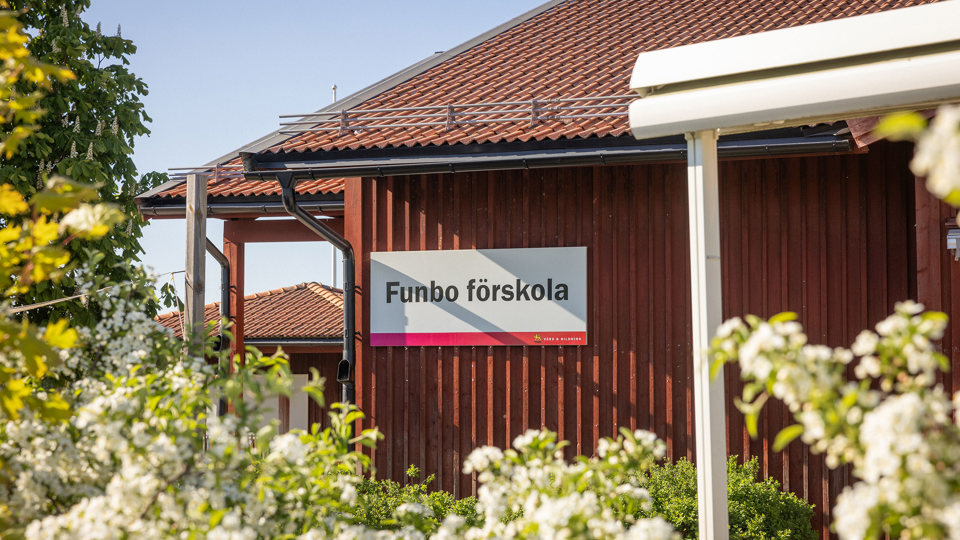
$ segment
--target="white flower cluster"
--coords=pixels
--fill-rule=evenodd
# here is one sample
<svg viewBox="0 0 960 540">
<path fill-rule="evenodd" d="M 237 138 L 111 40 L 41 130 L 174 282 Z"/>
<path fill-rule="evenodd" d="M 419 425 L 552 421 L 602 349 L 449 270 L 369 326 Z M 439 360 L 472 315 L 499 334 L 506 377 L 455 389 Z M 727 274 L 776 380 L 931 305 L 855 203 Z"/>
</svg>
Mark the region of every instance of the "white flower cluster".
<svg viewBox="0 0 960 540">
<path fill-rule="evenodd" d="M 624 430 L 616 440 L 600 440 L 597 458 L 568 463 L 563 459 L 561 445 L 556 443 L 556 435 L 548 431 L 530 430 L 514 439 L 514 450 L 502 451 L 491 446 L 475 449 L 465 461 L 464 473 L 478 473 L 478 510 L 485 516 L 484 526 L 465 530 L 457 517 L 448 517 L 437 536 L 449 538 L 459 535 L 466 538 L 617 538 L 671 539 L 679 538 L 673 527 L 661 519 L 633 519 L 634 510 L 649 508 L 650 496 L 642 486 L 643 472 L 665 452 L 665 445 L 649 432 Z"/>
<path fill-rule="evenodd" d="M 926 177 L 928 190 L 939 198 L 950 200 L 952 194 L 956 195 L 960 188 L 960 106 L 940 106 L 927 131 L 921 134 L 916 144 L 916 152 L 911 164 L 911 169 L 917 176 Z"/>
<path fill-rule="evenodd" d="M 356 500 L 356 476 L 341 473 L 359 470 L 359 456 L 348 451 L 349 432 L 311 434 L 291 433 L 270 440 L 270 430 L 262 430 L 265 453 L 248 444 L 242 434 L 261 426 L 255 403 L 246 403 L 235 416 L 208 417 L 213 371 L 202 362 L 182 356 L 181 345 L 141 312 L 128 289 L 120 286 L 94 298 L 104 308 L 101 318 L 92 329 L 79 329 L 78 347 L 60 352 L 64 362 L 53 369 L 50 378 L 69 399 L 73 413 L 66 422 L 39 420 L 28 408 L 19 419 L 0 422 L 0 528 L 18 532 L 27 538 L 168 538 L 172 537 L 245 538 L 295 536 L 315 528 L 323 537 L 330 537 L 349 526 L 349 505 Z M 100 286 L 92 282 L 84 284 L 85 292 Z M 244 383 L 254 384 L 250 374 Z"/>
<path fill-rule="evenodd" d="M 649 432 L 622 430 L 617 440 L 602 439 L 596 458 L 567 463 L 554 433 L 532 430 L 516 438 L 513 449 L 479 448 L 468 459 L 464 470 L 477 473 L 480 482 L 478 510 L 486 518 L 482 526 L 469 526 L 463 517 L 451 514 L 440 523 L 429 506 L 408 501 L 395 509 L 393 530 L 371 530 L 355 517 L 365 497 L 360 488 L 368 458 L 353 450 L 355 443 L 377 440 L 375 429 L 355 434 L 347 420 L 359 414 L 355 407 L 343 405 L 326 430 L 275 435 L 275 424 L 263 426 L 260 400 L 289 384 L 291 377 L 278 361 L 250 353 L 244 366 L 222 380 L 203 361 L 184 356 L 182 346 L 140 311 L 134 287 L 111 287 L 106 294 L 90 294 L 91 301 L 104 308 L 95 326 L 78 330 L 78 346 L 61 352 L 62 364 L 53 368 L 48 379 L 69 401 L 71 413 L 64 422 L 39 418 L 28 408 L 19 419 L 0 422 L 0 528 L 31 540 L 59 538 L 180 538 L 247 539 L 281 537 L 320 538 L 421 539 L 431 533 L 438 538 L 616 538 L 655 539 L 678 538 L 672 527 L 661 519 L 635 519 L 651 503 L 642 474 L 665 453 L 665 445 Z M 212 392 L 235 400 L 232 414 L 210 417 Z M 90 279 L 80 292 L 100 289 L 102 284 Z M 42 399 L 44 392 L 38 384 L 35 395 Z"/>
<path fill-rule="evenodd" d="M 744 399 L 748 413 L 755 414 L 764 397 L 756 389 L 767 389 L 788 406 L 803 429 L 802 438 L 815 452 L 825 453 L 830 467 L 851 462 L 857 482 L 838 497 L 834 527 L 841 539 L 860 539 L 885 534 L 905 538 L 960 538 L 960 432 L 956 416 L 960 393 L 951 399 L 936 382 L 939 369 L 946 367 L 945 358 L 933 345 L 943 334 L 947 318 L 941 313 L 923 313 L 923 307 L 913 301 L 898 304 L 894 313 L 876 325 L 876 332 L 862 331 L 850 349 L 809 345 L 798 324 L 781 316 L 766 322 L 753 317 L 728 321 L 719 330 L 711 352 L 720 361 L 737 361 L 747 382 Z M 849 364 L 856 378 L 847 378 Z"/>
</svg>

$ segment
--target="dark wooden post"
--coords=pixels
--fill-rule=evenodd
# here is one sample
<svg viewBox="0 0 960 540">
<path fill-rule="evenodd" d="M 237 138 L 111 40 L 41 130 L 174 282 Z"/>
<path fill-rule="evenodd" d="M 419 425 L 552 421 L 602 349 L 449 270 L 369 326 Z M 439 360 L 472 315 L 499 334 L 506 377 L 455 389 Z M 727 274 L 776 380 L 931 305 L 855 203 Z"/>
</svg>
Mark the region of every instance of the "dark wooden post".
<svg viewBox="0 0 960 540">
<path fill-rule="evenodd" d="M 228 316 L 233 325 L 231 329 L 233 340 L 231 344 L 231 371 L 233 371 L 233 361 L 239 354 L 239 361 L 244 363 L 244 272 L 244 260 L 245 244 L 230 235 L 230 229 L 225 223 L 224 232 L 224 252 L 229 264 L 230 276 L 229 299 L 229 312 Z"/>
<path fill-rule="evenodd" d="M 206 179 L 203 175 L 191 174 L 187 176 L 186 213 L 186 239 L 185 320 L 185 328 L 188 339 L 188 348 L 192 354 L 202 354 L 200 350 L 205 337 L 204 330 L 205 263 L 206 247 L 206 198 L 207 192 Z"/>
</svg>

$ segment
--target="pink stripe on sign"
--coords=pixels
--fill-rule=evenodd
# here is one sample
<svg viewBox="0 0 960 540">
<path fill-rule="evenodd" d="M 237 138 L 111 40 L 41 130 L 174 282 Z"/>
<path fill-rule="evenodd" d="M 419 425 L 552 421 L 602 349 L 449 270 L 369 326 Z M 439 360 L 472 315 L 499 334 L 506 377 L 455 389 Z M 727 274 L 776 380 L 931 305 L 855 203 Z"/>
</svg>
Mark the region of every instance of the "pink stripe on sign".
<svg viewBox="0 0 960 540">
<path fill-rule="evenodd" d="M 456 332 L 452 333 L 370 333 L 370 344 L 375 347 L 382 346 L 497 346 L 520 345 L 587 345 L 586 332 Z"/>
</svg>

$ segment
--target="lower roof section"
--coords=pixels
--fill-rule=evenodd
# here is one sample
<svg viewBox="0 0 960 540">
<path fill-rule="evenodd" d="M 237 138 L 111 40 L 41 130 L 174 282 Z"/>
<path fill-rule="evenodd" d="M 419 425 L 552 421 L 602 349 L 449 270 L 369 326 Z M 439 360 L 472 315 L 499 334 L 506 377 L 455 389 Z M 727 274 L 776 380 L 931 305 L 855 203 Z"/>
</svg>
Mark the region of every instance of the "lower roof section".
<svg viewBox="0 0 960 540">
<path fill-rule="evenodd" d="M 274 345 L 280 344 L 293 345 L 321 345 L 342 342 L 343 334 L 343 290 L 313 282 L 309 282 L 274 290 L 244 296 L 244 337 L 247 344 Z M 155 320 L 161 325 L 173 331 L 177 338 L 183 338 L 183 323 L 182 312 L 171 312 L 157 316 Z M 205 305 L 205 322 L 209 325 L 220 320 L 220 302 Z"/>
</svg>

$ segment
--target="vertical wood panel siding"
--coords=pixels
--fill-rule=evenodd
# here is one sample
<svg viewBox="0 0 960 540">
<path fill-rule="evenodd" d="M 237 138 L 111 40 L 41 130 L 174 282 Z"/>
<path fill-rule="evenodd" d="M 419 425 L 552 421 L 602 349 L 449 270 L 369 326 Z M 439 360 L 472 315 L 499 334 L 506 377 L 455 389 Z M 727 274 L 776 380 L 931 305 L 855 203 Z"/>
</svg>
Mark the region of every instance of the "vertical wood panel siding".
<svg viewBox="0 0 960 540">
<path fill-rule="evenodd" d="M 667 442 L 670 458 L 694 458 L 686 188 L 685 168 L 679 164 L 466 173 L 356 180 L 348 183 L 347 196 L 360 210 L 348 214 L 347 232 L 358 254 L 359 298 L 364 308 L 358 322 L 358 401 L 368 416 L 363 427 L 377 426 L 386 436 L 373 456 L 379 474 L 399 480 L 410 463 L 438 476 L 436 486 L 462 496 L 475 491 L 474 478 L 460 474 L 462 460 L 475 447 L 488 444 L 504 447 L 525 429 L 545 426 L 571 442 L 569 454 L 592 454 L 599 437 L 614 435 L 619 426 L 652 430 Z M 917 295 L 913 271 L 913 177 L 905 176 L 907 153 L 880 142 L 868 155 L 727 161 L 721 167 L 721 223 L 725 316 L 753 313 L 766 316 L 789 309 L 799 313 L 813 340 L 835 345 L 851 343 L 857 331 L 880 320 L 897 300 Z M 535 247 L 588 246 L 588 345 L 580 347 L 369 347 L 365 338 L 370 318 L 362 295 L 369 290 L 369 252 L 374 251 Z M 736 372 L 727 376 L 729 453 L 760 458 L 762 470 L 825 511 L 848 478 L 845 472 L 828 471 L 820 459 L 795 442 L 781 455 L 769 449 L 775 434 L 790 422 L 785 410 L 770 405 L 763 415 L 761 440 L 749 440 L 731 400 L 740 388 Z"/>
<path fill-rule="evenodd" d="M 589 345 L 580 347 L 412 347 L 370 348 L 364 340 L 358 356 L 358 399 L 368 416 L 365 426 L 376 425 L 386 437 L 374 456 L 378 473 L 398 479 L 410 463 L 438 476 L 437 486 L 465 496 L 474 490 L 474 479 L 460 473 L 463 458 L 475 447 L 488 444 L 504 447 L 527 428 L 548 427 L 572 442 L 570 454 L 593 453 L 598 437 L 613 436 L 620 425 L 654 430 L 669 443 L 672 457 L 692 457 L 692 394 L 688 366 L 690 343 L 685 169 L 678 165 L 643 167 L 605 167 L 401 177 L 362 181 L 362 238 L 351 238 L 359 254 L 362 291 L 369 290 L 369 252 L 376 251 L 573 246 L 588 246 Z M 369 326 L 369 314 L 363 310 L 361 333 Z"/>
<path fill-rule="evenodd" d="M 870 328 L 891 312 L 896 301 L 917 297 L 915 274 L 914 181 L 907 167 L 911 147 L 877 142 L 867 155 L 732 161 L 721 163 L 721 223 L 724 318 L 751 313 L 765 318 L 783 311 L 796 312 L 812 343 L 849 347 L 861 329 Z M 728 453 L 759 460 L 762 474 L 780 479 L 784 487 L 816 505 L 819 513 L 816 525 L 826 539 L 835 497 L 851 480 L 848 469 L 829 470 L 820 456 L 814 455 L 797 440 L 778 453 L 772 452 L 772 440 L 780 429 L 793 423 L 788 411 L 778 402 L 768 402 L 760 418 L 760 438 L 751 441 L 731 400 L 743 390 L 736 369 L 727 369 Z"/>
</svg>

